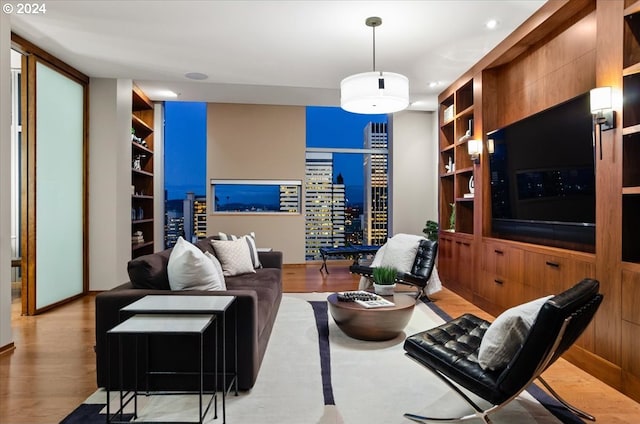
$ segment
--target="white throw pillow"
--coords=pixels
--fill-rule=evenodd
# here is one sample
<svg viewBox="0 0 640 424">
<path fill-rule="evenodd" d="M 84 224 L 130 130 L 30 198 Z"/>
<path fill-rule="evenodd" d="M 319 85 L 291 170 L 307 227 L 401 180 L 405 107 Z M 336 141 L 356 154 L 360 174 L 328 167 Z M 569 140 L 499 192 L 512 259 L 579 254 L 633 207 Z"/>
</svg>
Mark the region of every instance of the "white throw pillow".
<svg viewBox="0 0 640 424">
<path fill-rule="evenodd" d="M 222 266 L 224 276 L 232 276 L 249 273 L 255 273 L 250 251 L 246 240 L 242 238 L 235 240 L 212 240 L 212 244 L 214 248 L 216 255 Z"/>
<path fill-rule="evenodd" d="M 479 364 L 483 369 L 498 370 L 506 366 L 511 360 L 516 352 L 524 342 L 532 325 L 535 321 L 542 306 L 551 296 L 547 296 L 510 308 L 499 315 L 486 331 L 481 342 L 478 354 L 478 360 Z"/>
<path fill-rule="evenodd" d="M 214 255 L 207 251 L 204 252 L 204 253 L 206 257 L 210 259 L 212 262 L 214 266 L 216 273 L 217 278 L 220 282 L 221 286 L 221 290 L 227 290 L 223 272 L 222 267 L 219 261 Z"/>
<path fill-rule="evenodd" d="M 425 238 L 424 237 L 405 234 L 398 234 L 387 240 L 386 247 L 379 267 L 392 267 L 402 273 L 407 273 L 411 272 L 420 241 Z"/>
<path fill-rule="evenodd" d="M 239 237 L 235 235 L 219 232 L 218 235 L 219 239 L 224 241 L 235 240 L 239 239 L 244 238 L 247 243 L 249 247 L 250 252 L 252 261 L 254 268 L 261 268 L 262 266 L 259 260 L 259 257 L 255 241 L 255 233 L 251 232 L 245 236 Z"/>
<path fill-rule="evenodd" d="M 217 275 L 215 267 L 212 261 L 206 257 L 204 253 L 194 245 L 179 237 L 170 255 L 167 268 L 169 283 L 171 290 L 223 290 L 222 285 Z"/>
</svg>

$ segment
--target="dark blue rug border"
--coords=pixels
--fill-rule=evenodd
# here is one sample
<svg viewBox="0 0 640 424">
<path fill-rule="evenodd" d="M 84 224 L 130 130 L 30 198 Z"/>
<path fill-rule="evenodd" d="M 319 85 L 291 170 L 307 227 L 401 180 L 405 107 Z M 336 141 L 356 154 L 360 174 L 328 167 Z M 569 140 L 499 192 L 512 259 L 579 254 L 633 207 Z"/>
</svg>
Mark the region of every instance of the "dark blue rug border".
<svg viewBox="0 0 640 424">
<path fill-rule="evenodd" d="M 531 395 L 553 415 L 565 424 L 584 424 L 584 421 L 569 410 L 554 398 L 534 383 L 533 383 L 525 390 Z M 449 321 L 453 318 L 433 302 L 424 297 L 420 300 L 441 318 L 445 321 Z"/>
<path fill-rule="evenodd" d="M 313 309 L 318 333 L 319 350 L 320 356 L 322 383 L 324 400 L 324 405 L 335 405 L 335 403 L 332 386 L 331 371 L 331 361 L 329 339 L 328 315 L 327 310 L 328 306 L 326 301 L 308 301 L 311 305 Z"/>
</svg>

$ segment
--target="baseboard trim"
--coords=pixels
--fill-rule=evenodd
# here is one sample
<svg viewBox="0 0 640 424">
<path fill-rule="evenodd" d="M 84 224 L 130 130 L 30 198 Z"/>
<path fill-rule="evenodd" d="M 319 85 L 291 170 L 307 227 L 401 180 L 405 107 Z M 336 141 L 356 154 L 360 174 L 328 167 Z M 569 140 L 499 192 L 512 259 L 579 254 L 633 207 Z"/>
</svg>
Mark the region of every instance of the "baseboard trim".
<svg viewBox="0 0 640 424">
<path fill-rule="evenodd" d="M 0 356 L 6 354 L 15 350 L 15 346 L 13 342 L 10 343 L 1 347 L 0 348 Z"/>
</svg>

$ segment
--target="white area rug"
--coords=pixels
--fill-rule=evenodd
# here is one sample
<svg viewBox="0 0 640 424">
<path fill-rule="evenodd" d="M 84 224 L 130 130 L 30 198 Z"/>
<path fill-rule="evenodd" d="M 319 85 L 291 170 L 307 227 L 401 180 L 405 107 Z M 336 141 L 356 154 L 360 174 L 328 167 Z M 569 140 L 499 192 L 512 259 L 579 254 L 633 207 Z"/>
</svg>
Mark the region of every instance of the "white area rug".
<svg viewBox="0 0 640 424">
<path fill-rule="evenodd" d="M 405 337 L 440 324 L 444 321 L 426 304 L 419 302 L 404 333 L 391 341 L 371 342 L 357 340 L 344 335 L 329 315 L 328 322 L 330 353 L 330 382 L 323 382 L 318 330 L 311 300 L 326 304 L 327 293 L 309 294 L 286 294 L 283 299 L 262 366 L 255 386 L 251 391 L 235 396 L 231 393 L 226 399 L 226 416 L 229 423 L 294 424 L 326 424 L 411 423 L 401 415 L 406 412 L 445 417 L 466 415 L 471 412 L 467 404 L 430 372 L 404 355 L 403 344 Z M 197 395 L 139 397 L 139 420 L 160 421 L 197 420 Z M 525 393 L 509 405 L 492 416 L 492 422 L 509 424 L 579 422 L 577 418 L 561 421 L 529 394 Z M 104 404 L 106 400 L 105 392 L 99 390 L 84 404 Z M 222 423 L 220 402 L 219 415 L 214 421 L 211 411 L 204 422 Z M 64 422 L 79 422 L 73 412 Z"/>
</svg>

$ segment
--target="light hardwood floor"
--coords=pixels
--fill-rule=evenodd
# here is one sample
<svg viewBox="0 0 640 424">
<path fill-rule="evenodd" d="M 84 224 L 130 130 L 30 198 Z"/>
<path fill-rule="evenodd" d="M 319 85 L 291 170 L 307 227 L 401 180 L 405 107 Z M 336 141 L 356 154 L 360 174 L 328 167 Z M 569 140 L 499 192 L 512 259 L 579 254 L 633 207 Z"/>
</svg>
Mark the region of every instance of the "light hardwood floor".
<svg viewBox="0 0 640 424">
<path fill-rule="evenodd" d="M 16 349 L 0 356 L 0 424 L 24 424 L 57 423 L 96 390 L 94 346 L 94 296 L 90 295 L 36 317 L 20 317 L 19 302 L 14 303 L 14 311 L 12 324 Z M 640 422 L 640 405 L 586 373 L 561 359 L 545 373 L 545 378 L 566 400 L 596 416 L 598 423 L 613 424 L 621 423 L 636 424 Z M 356 289 L 358 279 L 347 272 L 348 263 L 329 261 L 329 275 L 319 273 L 319 264 L 285 266 L 283 274 L 284 292 L 329 292 Z M 491 320 L 490 316 L 446 289 L 432 296 L 437 305 L 450 315 L 455 316 L 470 312 Z"/>
</svg>

